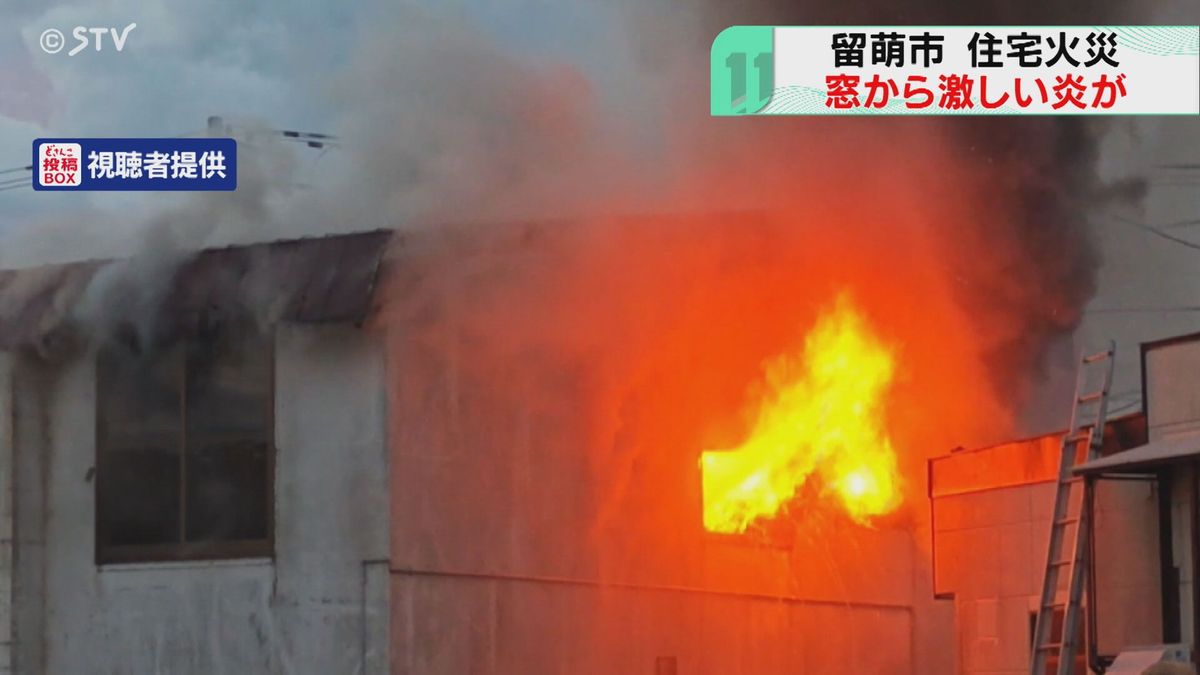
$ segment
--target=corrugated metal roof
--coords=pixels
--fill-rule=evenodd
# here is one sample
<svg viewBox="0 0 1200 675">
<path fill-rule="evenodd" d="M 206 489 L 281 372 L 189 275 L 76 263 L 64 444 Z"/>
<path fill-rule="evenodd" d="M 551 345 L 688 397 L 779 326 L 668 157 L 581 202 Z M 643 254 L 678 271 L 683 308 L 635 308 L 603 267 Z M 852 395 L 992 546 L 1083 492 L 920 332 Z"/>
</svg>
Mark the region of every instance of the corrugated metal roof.
<svg viewBox="0 0 1200 675">
<path fill-rule="evenodd" d="M 160 309 L 165 319 L 180 325 L 190 324 L 208 312 L 252 305 L 269 307 L 274 320 L 304 322 L 363 322 L 369 315 L 379 269 L 391 231 L 374 231 L 204 250 L 186 259 L 175 269 Z M 73 310 L 99 270 L 112 265 L 113 261 L 92 261 L 0 272 L 0 350 L 37 342 L 69 322 Z"/>
<path fill-rule="evenodd" d="M 1081 474 L 1136 473 L 1147 469 L 1177 462 L 1182 460 L 1200 456 L 1200 432 L 1191 432 L 1168 437 L 1139 446 L 1132 449 L 1085 463 L 1074 468 L 1075 473 Z"/>
</svg>

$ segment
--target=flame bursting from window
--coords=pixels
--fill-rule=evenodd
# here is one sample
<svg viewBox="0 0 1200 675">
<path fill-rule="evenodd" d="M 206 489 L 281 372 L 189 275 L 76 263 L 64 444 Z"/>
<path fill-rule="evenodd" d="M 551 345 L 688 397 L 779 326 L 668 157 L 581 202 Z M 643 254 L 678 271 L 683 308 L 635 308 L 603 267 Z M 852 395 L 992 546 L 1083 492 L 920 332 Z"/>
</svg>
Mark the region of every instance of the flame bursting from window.
<svg viewBox="0 0 1200 675">
<path fill-rule="evenodd" d="M 894 353 L 874 333 L 847 295 L 841 295 L 830 309 L 821 314 L 806 338 L 802 356 L 783 355 L 766 364 L 767 389 L 748 438 L 739 448 L 702 453 L 704 527 L 712 532 L 741 533 L 756 521 L 777 515 L 814 473 L 821 479 L 822 496 L 833 496 L 854 520 L 865 524 L 872 517 L 896 510 L 902 500 L 895 452 L 885 428 L 885 402 L 894 374 Z"/>
</svg>

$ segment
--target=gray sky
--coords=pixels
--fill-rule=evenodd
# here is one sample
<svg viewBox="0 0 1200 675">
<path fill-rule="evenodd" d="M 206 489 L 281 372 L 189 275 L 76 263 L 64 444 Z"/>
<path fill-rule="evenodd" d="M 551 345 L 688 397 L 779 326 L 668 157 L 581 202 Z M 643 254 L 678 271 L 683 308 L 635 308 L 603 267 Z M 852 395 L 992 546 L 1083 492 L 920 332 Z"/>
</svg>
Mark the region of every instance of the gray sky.
<svg viewBox="0 0 1200 675">
<path fill-rule="evenodd" d="M 167 0 L 104 0 L 100 2 L 7 2 L 0 11 L 0 64 L 0 169 L 29 162 L 31 139 L 41 136 L 172 136 L 202 129 L 208 114 L 228 114 L 278 127 L 322 130 L 330 124 L 332 105 L 320 93 L 320 85 L 346 56 L 355 12 L 336 12 L 333 3 L 278 2 L 248 3 L 225 0 L 190 3 Z M 110 194 L 53 194 L 16 190 L 1 192 L 0 229 L 88 209 L 121 209 L 148 200 L 173 199 L 164 195 Z M 120 54 L 108 43 L 100 54 L 89 49 L 71 57 L 66 49 L 54 55 L 42 52 L 37 41 L 43 29 L 56 28 L 69 36 L 74 25 L 122 27 L 137 22 Z"/>
<path fill-rule="evenodd" d="M 618 28 L 615 15 L 598 3 L 561 3 L 533 0 L 499 3 L 489 1 L 377 3 L 367 1 L 281 0 L 247 3 L 236 0 L 208 0 L 199 3 L 174 0 L 91 0 L 71 2 L 37 1 L 6 1 L 0 9 L 0 170 L 28 164 L 32 138 L 59 136 L 170 136 L 202 130 L 208 115 L 221 115 L 235 122 L 268 128 L 336 132 L 349 107 L 338 91 L 349 64 L 362 57 L 364 41 L 387 39 L 378 17 L 385 13 L 397 40 L 405 39 L 404 12 L 420 13 L 434 7 L 439 14 L 463 17 L 472 27 L 520 57 L 550 55 L 563 62 L 593 63 Z M 82 212 L 90 214 L 153 210 L 180 197 L 166 194 L 35 193 L 31 190 L 0 191 L 0 233 L 46 218 L 54 220 Z M 100 54 L 90 48 L 68 57 L 74 25 L 122 27 L 137 22 L 120 54 L 108 41 Z M 305 185 L 323 183 L 340 158 L 302 149 L 294 152 L 301 171 L 288 180 Z M 39 47 L 39 35 L 50 27 L 67 34 L 67 49 L 48 55 Z"/>
<path fill-rule="evenodd" d="M 1074 374 L 1067 350 L 1091 349 L 1113 339 L 1117 345 L 1117 360 L 1111 409 L 1118 414 L 1140 410 L 1140 342 L 1200 331 L 1200 312 L 1180 309 L 1200 306 L 1200 251 L 1145 231 L 1141 226 L 1162 227 L 1200 219 L 1200 170 L 1184 171 L 1165 168 L 1177 164 L 1200 165 L 1200 117 L 1144 117 L 1122 119 L 1104 140 L 1099 171 L 1106 177 L 1134 176 L 1146 180 L 1147 193 L 1139 206 L 1119 205 L 1091 223 L 1102 255 L 1097 291 L 1071 346 L 1064 345 L 1039 396 L 1035 396 L 1026 417 L 1030 431 L 1048 431 L 1066 426 Z M 1151 22 L 1161 24 L 1200 24 L 1200 3 L 1186 0 L 1170 0 L 1162 4 Z M 1169 235 L 1200 244 L 1200 224 L 1164 228 Z"/>
<path fill-rule="evenodd" d="M 1200 330 L 1200 311 L 1184 311 L 1180 308 L 1200 307 L 1200 250 L 1147 232 L 1135 224 L 1159 227 L 1172 236 L 1200 244 L 1200 224 L 1179 225 L 1186 222 L 1200 220 L 1200 170 L 1175 170 L 1164 167 L 1180 164 L 1200 165 L 1200 118 L 1159 118 L 1137 120 L 1123 133 L 1111 136 L 1106 161 L 1112 164 L 1111 170 L 1136 170 L 1146 177 L 1148 192 L 1141 208 L 1120 208 L 1092 225 L 1103 254 L 1096 295 L 1092 300 L 1075 344 L 1097 345 L 1108 339 L 1116 340 L 1118 353 L 1114 403 L 1117 410 L 1133 410 L 1140 399 L 1139 343 Z M 1173 311 L 1143 311 L 1165 308 Z"/>
</svg>

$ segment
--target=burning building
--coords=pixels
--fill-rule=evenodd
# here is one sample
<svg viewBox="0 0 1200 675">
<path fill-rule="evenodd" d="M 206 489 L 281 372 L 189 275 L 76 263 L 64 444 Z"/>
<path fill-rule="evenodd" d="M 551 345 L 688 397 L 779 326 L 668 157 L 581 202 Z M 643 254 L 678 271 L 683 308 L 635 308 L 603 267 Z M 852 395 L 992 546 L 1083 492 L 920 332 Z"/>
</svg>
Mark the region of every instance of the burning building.
<svg viewBox="0 0 1200 675">
<path fill-rule="evenodd" d="M 668 321 L 668 343 L 628 334 L 604 333 L 597 324 L 558 324 L 565 349 L 541 350 L 524 338 L 546 335 L 547 297 L 564 291 L 537 275 L 517 285 L 528 301 L 491 316 L 497 285 L 560 256 L 560 232 L 534 229 L 491 243 L 485 262 L 449 239 L 372 232 L 189 252 L 149 275 L 138 261 L 86 262 L 0 272 L 0 440 L 4 544 L 1 625 L 8 672 L 756 673 L 828 673 L 849 666 L 870 674 L 953 672 L 942 645 L 949 614 L 931 595 L 918 489 L 901 475 L 912 462 L 890 446 L 904 442 L 880 422 L 902 371 L 864 296 L 849 293 L 812 304 L 811 321 L 778 336 L 791 350 L 756 349 L 743 357 L 738 341 L 763 339 L 763 323 L 728 327 L 711 346 Z M 575 292 L 596 292 L 585 277 L 550 305 L 575 309 Z M 631 324 L 603 315 L 609 328 L 652 327 L 655 310 Z M 842 426 L 818 425 L 808 417 L 833 411 Z M 448 244 L 459 272 L 444 274 Z M 615 361 L 595 345 L 621 344 Z M 711 367 L 685 379 L 700 359 Z M 786 445 L 789 455 L 760 454 Z"/>
<path fill-rule="evenodd" d="M 1098 258 L 1088 219 L 1136 190 L 1099 176 L 1099 120 L 1009 117 L 863 120 L 708 119 L 708 47 L 721 28 L 742 23 L 1073 24 L 1084 18 L 1074 3 L 802 4 L 764 0 L 743 3 L 559 3 L 440 12 L 433 3 L 378 3 L 333 22 L 325 8 L 230 15 L 252 29 L 228 32 L 225 21 L 182 14 L 178 35 L 214 68 L 195 100 L 164 107 L 159 88 L 105 80 L 110 73 L 193 72 L 166 39 L 135 68 L 97 68 L 85 79 L 52 80 L 56 91 L 128 92 L 107 106 L 62 106 L 104 116 L 56 118 L 53 129 L 184 132 L 172 110 L 229 104 L 258 117 L 328 123 L 341 148 L 318 167 L 260 140 L 270 129 L 245 134 L 237 192 L 143 205 L 97 200 L 3 234 L 5 266 L 27 266 L 19 250 L 113 248 L 123 232 L 138 246 L 176 236 L 196 249 L 230 239 L 273 242 L 0 272 L 0 670 L 24 673 L 129 672 L 748 675 L 849 672 L 893 675 L 1018 670 L 1013 589 L 975 588 L 971 556 L 992 531 L 969 533 L 976 483 L 945 483 L 939 459 L 929 507 L 927 453 L 1006 437 L 1051 346 L 1075 330 L 1095 289 Z M 337 228 L 404 227 L 403 233 L 289 238 Z M 279 82 L 261 79 L 259 56 L 300 69 Z M 274 58 L 317 42 L 338 53 L 335 59 Z M 1120 15 L 1088 7 L 1088 24 Z M 617 219 L 612 214 L 665 212 L 674 216 Z M 265 91 L 279 107 L 249 105 Z M 261 36 L 291 38 L 273 48 Z"/>
<path fill-rule="evenodd" d="M 879 673 L 1026 672 L 1030 602 L 1055 437 L 926 459 L 919 449 L 973 434 L 1002 411 L 988 387 L 963 388 L 964 373 L 985 381 L 968 323 L 939 278 L 920 267 L 881 267 L 893 251 L 867 249 L 829 263 L 828 253 L 846 242 L 809 239 L 790 221 L 745 213 L 617 220 L 581 228 L 570 224 L 359 233 L 186 252 L 145 261 L 84 262 L 0 272 L 0 450 L 4 544 L 1 622 L 10 672 L 386 672 L 412 674 L 507 673 Z M 1148 554 L 1161 554 L 1163 540 L 1134 524 L 1163 512 L 1152 484 L 1123 482 L 1097 488 L 1097 556 L 1099 656 L 1170 637 L 1166 598 Z M 1146 441 L 1146 418 L 1115 420 L 1108 446 L 1113 453 Z M 1149 438 L 1155 438 L 1159 395 L 1149 384 Z M 919 296 L 936 326 L 896 301 Z M 1136 537 L 1105 536 L 1128 526 Z M 1193 625 L 1179 613 L 1179 636 Z"/>
</svg>

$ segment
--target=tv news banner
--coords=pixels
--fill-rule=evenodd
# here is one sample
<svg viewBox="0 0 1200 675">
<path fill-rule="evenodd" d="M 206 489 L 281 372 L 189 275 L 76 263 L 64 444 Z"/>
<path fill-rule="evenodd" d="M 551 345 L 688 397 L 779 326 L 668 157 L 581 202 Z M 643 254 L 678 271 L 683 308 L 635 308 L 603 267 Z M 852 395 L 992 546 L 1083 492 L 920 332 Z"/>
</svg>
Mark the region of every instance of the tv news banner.
<svg viewBox="0 0 1200 675">
<path fill-rule="evenodd" d="M 711 53 L 711 115 L 716 116 L 769 115 L 1048 115 L 1200 115 L 1200 26 L 1060 26 L 1026 27 L 732 26 L 716 36 Z"/>
<path fill-rule="evenodd" d="M 233 138 L 199 137 L 195 138 L 72 138 L 36 139 L 33 143 L 33 189 L 43 191 L 234 191 L 237 185 L 237 143 Z"/>
</svg>

